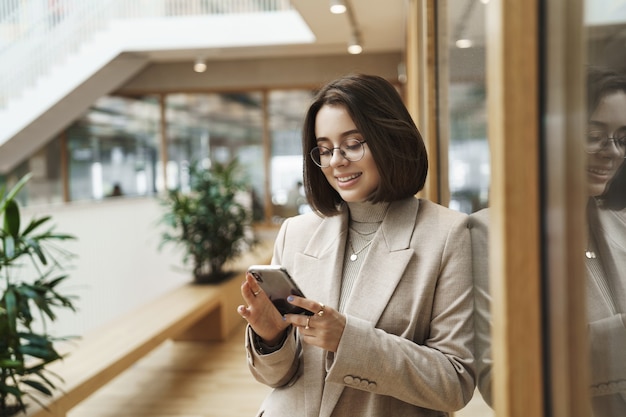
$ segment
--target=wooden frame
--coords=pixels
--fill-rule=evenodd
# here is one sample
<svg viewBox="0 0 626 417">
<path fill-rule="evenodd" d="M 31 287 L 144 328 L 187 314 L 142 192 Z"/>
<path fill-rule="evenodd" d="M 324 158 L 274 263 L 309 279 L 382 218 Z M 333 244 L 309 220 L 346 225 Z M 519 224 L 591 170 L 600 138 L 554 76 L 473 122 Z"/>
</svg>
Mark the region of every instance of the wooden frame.
<svg viewBox="0 0 626 417">
<path fill-rule="evenodd" d="M 539 188 L 539 67 L 538 30 L 539 14 L 537 2 L 493 0 L 488 3 L 486 32 L 487 46 L 487 76 L 489 135 L 491 145 L 492 161 L 490 245 L 490 288 L 492 293 L 494 402 L 496 415 L 512 417 L 544 416 L 541 303 Z"/>
<path fill-rule="evenodd" d="M 550 375 L 546 393 L 550 398 L 548 414 L 555 417 L 585 417 L 591 415 L 589 387 L 589 368 L 583 365 L 588 361 L 587 319 L 585 305 L 585 268 L 582 254 L 585 240 L 585 229 L 579 226 L 586 223 L 584 209 L 586 205 L 583 142 L 583 137 L 581 133 L 585 131 L 584 67 L 586 46 L 583 31 L 583 0 L 551 0 L 544 11 L 546 18 L 544 46 L 544 113 L 542 119 L 546 121 L 544 129 L 545 177 L 542 182 L 546 190 L 543 208 L 546 240 L 551 244 L 544 249 L 546 263 L 545 270 L 548 279 L 545 285 L 546 293 L 547 332 L 549 341 L 546 351 L 546 367 Z"/>
<path fill-rule="evenodd" d="M 407 106 L 424 139 L 427 148 L 429 159 L 429 173 L 424 188 L 420 193 L 427 199 L 437 202 L 441 202 L 440 187 L 443 167 L 439 166 L 443 158 L 439 148 L 437 92 L 439 87 L 436 63 L 437 63 L 436 0 L 410 0 L 408 4 L 406 61 L 407 77 L 407 92 L 406 96 Z M 442 175 L 447 179 L 447 172 Z M 444 167 L 447 171 L 447 163 Z"/>
</svg>

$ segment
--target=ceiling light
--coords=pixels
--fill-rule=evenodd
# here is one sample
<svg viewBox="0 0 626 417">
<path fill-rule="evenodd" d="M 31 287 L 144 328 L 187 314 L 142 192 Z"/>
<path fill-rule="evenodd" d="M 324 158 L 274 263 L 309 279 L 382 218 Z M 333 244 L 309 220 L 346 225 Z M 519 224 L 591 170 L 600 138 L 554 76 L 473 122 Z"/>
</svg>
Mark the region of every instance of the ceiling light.
<svg viewBox="0 0 626 417">
<path fill-rule="evenodd" d="M 201 58 L 197 58 L 195 62 L 193 68 L 195 72 L 201 73 L 206 71 L 207 67 L 205 59 Z"/>
<path fill-rule="evenodd" d="M 343 0 L 331 0 L 330 3 L 330 9 L 331 13 L 336 14 L 341 14 L 346 12 L 347 8 Z"/>
<path fill-rule="evenodd" d="M 353 34 L 350 41 L 348 45 L 348 52 L 351 54 L 359 54 L 361 53 L 363 49 L 358 34 Z"/>
</svg>

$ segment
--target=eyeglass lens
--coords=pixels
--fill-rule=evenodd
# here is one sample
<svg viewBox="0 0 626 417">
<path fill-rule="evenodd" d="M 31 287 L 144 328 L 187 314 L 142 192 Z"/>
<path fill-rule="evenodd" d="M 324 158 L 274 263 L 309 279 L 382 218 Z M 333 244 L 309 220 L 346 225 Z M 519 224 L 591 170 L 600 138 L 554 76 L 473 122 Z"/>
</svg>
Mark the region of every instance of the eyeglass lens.
<svg viewBox="0 0 626 417">
<path fill-rule="evenodd" d="M 617 150 L 622 154 L 626 154 L 626 136 L 618 137 L 610 137 L 604 132 L 589 132 L 587 136 L 587 143 L 586 147 L 588 153 L 594 153 L 599 152 L 609 145 L 609 142 L 613 142 Z"/>
<path fill-rule="evenodd" d="M 358 139 L 347 139 L 341 143 L 339 147 L 335 148 L 330 148 L 323 146 L 318 146 L 312 149 L 310 153 L 312 159 L 319 167 L 326 167 L 330 166 L 330 162 L 334 153 L 334 151 L 338 149 L 342 157 L 351 162 L 359 161 L 363 157 L 364 153 L 363 141 L 359 141 Z"/>
</svg>

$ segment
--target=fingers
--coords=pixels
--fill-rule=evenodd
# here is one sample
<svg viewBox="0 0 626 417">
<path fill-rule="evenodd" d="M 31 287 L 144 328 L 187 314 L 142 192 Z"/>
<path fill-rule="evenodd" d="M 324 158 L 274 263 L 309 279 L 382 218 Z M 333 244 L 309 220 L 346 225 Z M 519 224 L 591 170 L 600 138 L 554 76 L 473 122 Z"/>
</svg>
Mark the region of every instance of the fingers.
<svg viewBox="0 0 626 417">
<path fill-rule="evenodd" d="M 246 273 L 246 279 L 241 287 L 241 292 L 244 299 L 249 305 L 253 302 L 254 298 L 259 296 L 263 291 L 258 284 L 254 278 L 250 273 Z"/>
<path fill-rule="evenodd" d="M 321 317 L 324 315 L 324 310 L 325 306 L 323 303 L 304 298 L 297 296 L 291 296 L 287 297 L 287 301 L 292 304 L 296 306 L 301 307 L 309 311 L 314 314 L 316 314 Z"/>
</svg>

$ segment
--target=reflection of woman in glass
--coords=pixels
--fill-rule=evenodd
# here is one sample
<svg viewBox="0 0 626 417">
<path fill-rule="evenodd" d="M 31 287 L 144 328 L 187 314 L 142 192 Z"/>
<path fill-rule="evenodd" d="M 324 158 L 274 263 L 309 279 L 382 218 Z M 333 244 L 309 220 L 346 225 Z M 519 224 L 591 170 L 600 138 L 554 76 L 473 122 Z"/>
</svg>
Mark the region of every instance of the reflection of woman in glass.
<svg viewBox="0 0 626 417">
<path fill-rule="evenodd" d="M 340 78 L 321 89 L 307 113 L 303 137 L 305 163 L 304 184 L 311 207 L 317 211 L 285 219 L 275 243 L 273 262 L 285 266 L 308 298 L 295 297 L 289 302 L 310 311 L 312 315 L 280 314 L 249 273 L 241 290 L 246 303 L 237 310 L 249 323 L 246 340 L 249 367 L 256 379 L 275 388 L 262 405 L 259 416 L 442 417 L 466 405 L 474 391 L 471 258 L 467 216 L 413 196 L 423 187 L 428 167 L 424 142 L 394 86 L 378 76 L 356 75 Z"/>
<path fill-rule="evenodd" d="M 595 417 L 609 417 L 626 416 L 626 210 L 626 171 L 623 164 L 626 153 L 626 77 L 613 73 L 591 69 L 588 78 L 588 126 L 586 148 L 588 156 L 587 170 L 589 202 L 588 206 L 589 236 L 585 256 L 587 275 L 587 299 L 592 363 L 591 367 L 592 403 Z"/>
<path fill-rule="evenodd" d="M 591 69 L 588 74 L 588 128 L 586 136 L 587 168 L 587 190 L 589 197 L 587 211 L 590 229 L 585 255 L 587 274 L 587 303 L 590 333 L 592 401 L 595 417 L 626 417 L 626 180 L 626 171 L 624 161 L 626 153 L 626 77 L 613 73 Z M 488 280 L 488 208 L 470 215 L 475 291 L 475 308 L 477 379 L 478 388 L 488 404 L 492 404 L 491 356 L 490 335 L 490 299 Z"/>
</svg>

